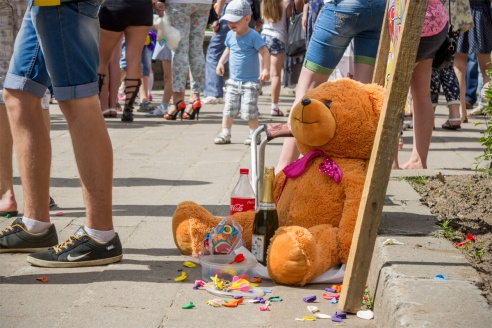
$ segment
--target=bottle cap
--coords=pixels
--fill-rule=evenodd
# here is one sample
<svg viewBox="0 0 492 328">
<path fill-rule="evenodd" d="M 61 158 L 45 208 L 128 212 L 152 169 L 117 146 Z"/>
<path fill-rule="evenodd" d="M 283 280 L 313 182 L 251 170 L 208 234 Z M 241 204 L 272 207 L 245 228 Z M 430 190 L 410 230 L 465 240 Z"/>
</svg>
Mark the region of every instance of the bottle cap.
<svg viewBox="0 0 492 328">
<path fill-rule="evenodd" d="M 240 168 L 240 174 L 249 174 L 249 169 L 247 168 Z"/>
</svg>

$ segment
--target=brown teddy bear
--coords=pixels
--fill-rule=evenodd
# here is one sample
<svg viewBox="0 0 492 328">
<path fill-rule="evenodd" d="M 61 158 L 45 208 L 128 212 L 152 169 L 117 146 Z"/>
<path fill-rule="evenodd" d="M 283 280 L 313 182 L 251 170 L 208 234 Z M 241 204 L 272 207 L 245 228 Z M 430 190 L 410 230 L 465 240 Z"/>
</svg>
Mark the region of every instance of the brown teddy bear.
<svg viewBox="0 0 492 328">
<path fill-rule="evenodd" d="M 302 101 L 293 108 L 291 115 L 291 129 L 302 157 L 277 174 L 274 183 L 274 196 L 276 200 L 280 227 L 272 239 L 268 250 L 267 263 L 269 275 L 277 283 L 289 285 L 304 285 L 332 267 L 347 262 L 364 183 L 384 97 L 384 88 L 374 84 L 367 85 L 347 78 L 324 83 L 306 94 Z M 221 220 L 193 202 L 187 201 L 179 204 L 174 214 L 172 224 L 174 239 L 179 250 L 184 254 L 198 254 L 204 237 Z M 243 238 L 246 247 L 250 249 L 254 211 L 236 214 L 232 217 L 243 227 Z"/>
</svg>

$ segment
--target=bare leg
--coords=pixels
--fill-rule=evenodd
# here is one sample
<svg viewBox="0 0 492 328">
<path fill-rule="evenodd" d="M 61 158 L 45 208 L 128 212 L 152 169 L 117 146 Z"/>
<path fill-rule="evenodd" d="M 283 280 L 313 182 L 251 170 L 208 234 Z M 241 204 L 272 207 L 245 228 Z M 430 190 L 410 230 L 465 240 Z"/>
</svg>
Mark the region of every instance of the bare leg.
<svg viewBox="0 0 492 328">
<path fill-rule="evenodd" d="M 413 141 L 413 149 L 409 161 L 400 166 L 404 169 L 426 169 L 428 153 L 430 145 L 434 123 L 434 112 L 430 96 L 430 83 L 432 71 L 432 59 L 426 59 L 416 64 L 412 75 L 411 84 L 411 90 L 413 102 L 413 130 L 414 134 Z"/>
<path fill-rule="evenodd" d="M 126 78 L 127 80 L 125 84 L 126 87 L 136 86 L 138 81 L 137 82 L 133 81 L 130 82 L 131 79 L 141 79 L 141 58 L 142 52 L 146 38 L 151 27 L 143 26 L 130 26 L 125 29 L 126 55 L 127 68 L 126 71 Z M 130 99 L 128 93 L 126 103 L 127 105 Z M 134 91 L 133 87 L 126 91 Z M 147 97 L 146 93 L 145 91 L 143 97 Z"/>
<path fill-rule="evenodd" d="M 163 60 L 162 63 L 163 72 L 164 86 L 164 90 L 162 102 L 167 105 L 170 101 L 173 93 L 172 90 L 172 62 L 169 60 Z"/>
<path fill-rule="evenodd" d="M 19 165 L 19 170 L 23 180 L 24 208 L 24 216 L 43 222 L 50 222 L 49 211 L 49 188 L 51 157 L 51 146 L 49 134 L 41 108 L 41 102 L 39 98 L 23 91 L 5 89 L 4 94 L 10 125 L 17 127 L 12 132 L 13 139 Z M 96 101 L 98 102 L 97 96 L 95 96 Z"/>
<path fill-rule="evenodd" d="M 486 84 L 490 82 L 490 78 L 488 74 L 487 75 L 486 70 L 490 70 L 492 67 L 490 60 L 491 60 L 490 55 L 491 54 L 486 54 L 476 53 L 480 69 L 483 79 L 483 83 L 484 87 L 482 88 L 486 88 Z M 486 104 L 486 99 L 485 100 L 482 96 L 481 102 Z M 483 95 L 485 91 L 481 90 L 481 95 Z"/>
<path fill-rule="evenodd" d="M 372 82 L 374 70 L 374 66 L 367 64 L 359 63 L 355 63 L 354 66 L 354 75 L 353 79 L 362 83 L 363 83 L 367 84 Z"/>
<path fill-rule="evenodd" d="M 109 93 L 109 98 L 108 102 L 109 108 L 116 108 L 116 105 L 118 97 L 118 89 L 120 84 L 121 78 L 121 71 L 119 66 L 119 62 L 121 54 L 121 46 L 122 38 L 120 38 L 114 50 L 110 59 L 108 68 L 109 76 L 108 88 L 109 88 L 108 95 Z"/>
<path fill-rule="evenodd" d="M 277 104 L 279 103 L 280 92 L 281 86 L 281 76 L 282 68 L 284 60 L 284 53 L 273 55 L 271 57 L 271 91 L 272 103 Z"/>
<path fill-rule="evenodd" d="M 86 224 L 88 228 L 105 231 L 113 229 L 112 216 L 112 189 L 113 167 L 113 154 L 112 147 L 104 119 L 100 113 L 99 101 L 98 96 L 94 95 L 90 97 L 59 102 L 62 111 L 66 118 L 72 141 L 76 160 L 79 171 L 86 208 Z"/>
<path fill-rule="evenodd" d="M 259 124 L 259 123 L 258 119 L 253 119 L 255 120 L 248 120 L 248 125 L 250 129 L 255 130 L 258 128 Z"/>
<path fill-rule="evenodd" d="M 139 91 L 140 102 L 141 102 L 145 103 L 149 101 L 147 93 L 149 82 L 149 76 L 142 76 L 141 78 L 142 82 L 140 86 Z"/>
<path fill-rule="evenodd" d="M 461 117 L 463 122 L 467 122 L 466 98 L 466 71 L 468 59 L 467 54 L 456 52 L 454 60 L 454 69 L 459 83 L 460 91 L 460 105 Z"/>
<path fill-rule="evenodd" d="M 12 161 L 13 143 L 6 108 L 2 103 L 0 106 L 0 211 L 6 211 L 8 212 L 17 210 L 17 205 L 14 194 L 13 185 L 13 174 Z"/>
<path fill-rule="evenodd" d="M 103 85 L 100 96 L 100 100 L 101 110 L 103 111 L 109 108 L 109 87 L 108 78 L 109 70 L 108 65 L 118 44 L 121 52 L 121 46 L 122 32 L 117 32 L 109 31 L 104 29 L 100 29 L 100 40 L 103 40 L 103 42 L 99 42 L 99 61 L 98 74 L 104 75 Z"/>
</svg>

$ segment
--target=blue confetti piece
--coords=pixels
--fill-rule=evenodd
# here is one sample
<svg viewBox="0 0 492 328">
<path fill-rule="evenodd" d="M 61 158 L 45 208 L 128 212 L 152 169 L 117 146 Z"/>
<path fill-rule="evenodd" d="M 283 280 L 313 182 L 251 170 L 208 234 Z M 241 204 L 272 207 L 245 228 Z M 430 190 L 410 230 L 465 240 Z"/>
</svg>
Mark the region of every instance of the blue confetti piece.
<svg viewBox="0 0 492 328">
<path fill-rule="evenodd" d="M 434 279 L 439 280 L 448 280 L 448 277 L 441 274 L 439 274 L 435 276 Z"/>
</svg>

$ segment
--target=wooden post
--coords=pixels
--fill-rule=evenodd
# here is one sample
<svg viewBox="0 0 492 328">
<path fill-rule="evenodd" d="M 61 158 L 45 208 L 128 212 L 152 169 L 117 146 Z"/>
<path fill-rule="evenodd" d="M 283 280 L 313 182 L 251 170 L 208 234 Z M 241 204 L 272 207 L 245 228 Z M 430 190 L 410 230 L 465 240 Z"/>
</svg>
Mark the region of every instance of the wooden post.
<svg viewBox="0 0 492 328">
<path fill-rule="evenodd" d="M 427 6 L 427 0 L 406 0 L 403 21 L 400 29 L 399 40 L 395 47 L 395 57 L 379 122 L 360 205 L 342 289 L 339 305 L 339 309 L 348 312 L 354 313 L 360 310 L 363 293 L 369 270 L 380 221 L 381 214 L 391 171 L 391 165 L 396 149 L 396 142 L 401 126 L 401 116 L 404 109 L 414 65 Z M 380 47 L 380 54 L 384 54 L 387 59 L 387 51 L 382 51 Z M 376 70 L 378 80 L 381 74 L 380 70 Z M 377 63 L 384 60 L 384 58 L 378 58 Z"/>
<path fill-rule="evenodd" d="M 389 50 L 390 46 L 390 37 L 388 19 L 387 17 L 388 13 L 388 8 L 390 4 L 388 1 L 382 27 L 379 45 L 378 52 L 376 60 L 374 73 L 372 82 L 383 86 L 385 85 L 386 75 L 386 69 L 388 61 Z"/>
</svg>

